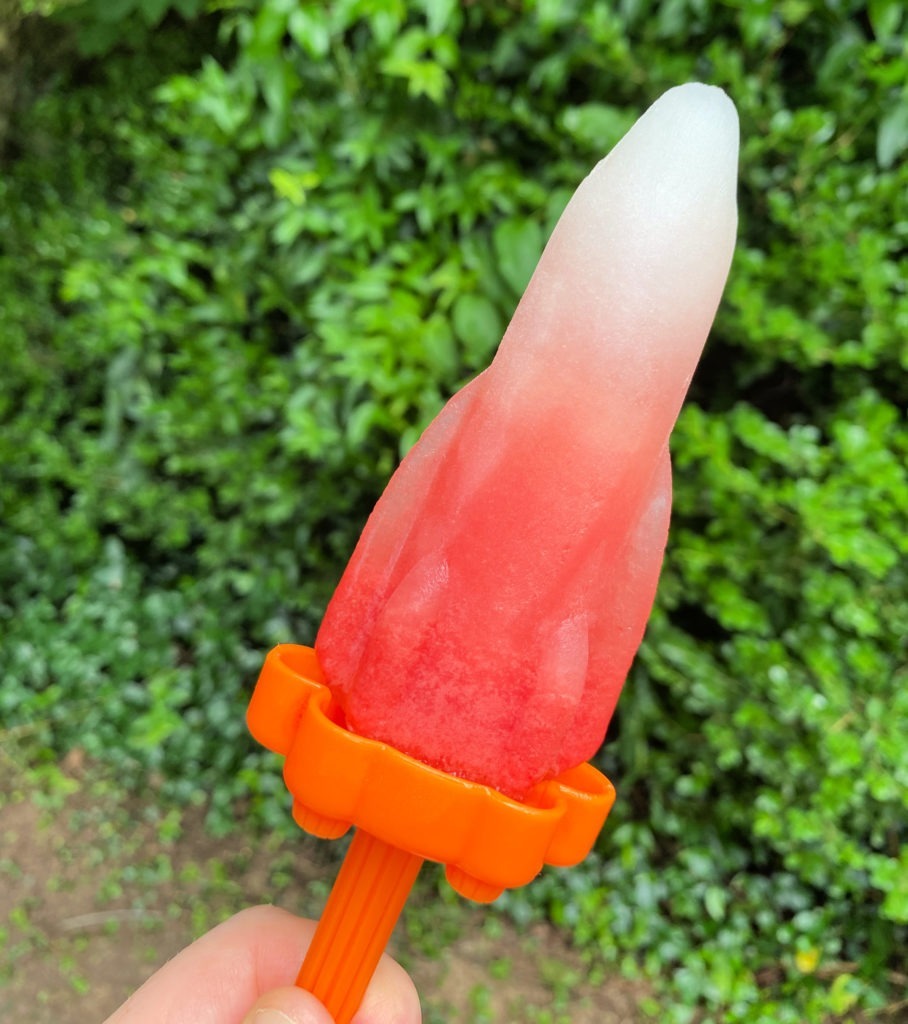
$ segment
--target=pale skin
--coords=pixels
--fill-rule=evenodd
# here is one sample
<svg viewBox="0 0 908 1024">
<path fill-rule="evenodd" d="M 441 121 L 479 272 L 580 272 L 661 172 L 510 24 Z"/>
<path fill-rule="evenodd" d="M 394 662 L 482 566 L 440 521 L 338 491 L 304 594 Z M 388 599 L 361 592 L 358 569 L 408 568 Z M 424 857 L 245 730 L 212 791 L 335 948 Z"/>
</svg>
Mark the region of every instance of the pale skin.
<svg viewBox="0 0 908 1024">
<path fill-rule="evenodd" d="M 296 917 L 277 908 L 262 906 L 243 911 L 197 940 L 160 969 L 111 1016 L 104 1024 L 335 1024 L 331 1016 L 312 995 L 292 985 L 315 929 L 315 922 Z M 418 996 L 411 979 L 396 962 L 384 955 L 352 1024 L 421 1024 Z"/>
</svg>

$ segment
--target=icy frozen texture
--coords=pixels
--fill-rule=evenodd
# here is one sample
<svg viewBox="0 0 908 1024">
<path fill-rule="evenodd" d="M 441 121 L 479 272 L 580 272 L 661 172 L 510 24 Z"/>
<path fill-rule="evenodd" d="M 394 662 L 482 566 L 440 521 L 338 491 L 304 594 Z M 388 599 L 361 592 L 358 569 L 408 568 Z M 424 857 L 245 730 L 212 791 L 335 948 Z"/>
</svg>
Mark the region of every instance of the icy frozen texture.
<svg viewBox="0 0 908 1024">
<path fill-rule="evenodd" d="M 533 783 L 574 766 L 597 751 L 644 629 L 657 585 L 669 522 L 671 482 L 667 442 L 718 304 L 732 255 L 736 226 L 737 116 L 721 90 L 691 83 L 665 93 L 582 183 L 559 221 L 491 366 L 449 402 L 397 470 L 370 518 L 320 628 L 316 646 L 323 668 L 353 730 L 387 742 L 436 767 L 521 797 Z"/>
</svg>

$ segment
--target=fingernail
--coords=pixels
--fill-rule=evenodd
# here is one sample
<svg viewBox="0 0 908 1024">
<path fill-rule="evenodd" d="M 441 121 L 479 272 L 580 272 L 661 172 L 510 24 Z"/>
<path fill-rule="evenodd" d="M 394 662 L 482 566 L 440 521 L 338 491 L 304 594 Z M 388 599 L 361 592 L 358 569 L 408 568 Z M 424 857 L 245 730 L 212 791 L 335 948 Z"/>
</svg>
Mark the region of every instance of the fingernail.
<svg viewBox="0 0 908 1024">
<path fill-rule="evenodd" d="M 279 1010 L 268 1008 L 264 1008 L 256 1011 L 252 1017 L 247 1019 L 248 1024 L 294 1024 L 291 1018 Z"/>
</svg>

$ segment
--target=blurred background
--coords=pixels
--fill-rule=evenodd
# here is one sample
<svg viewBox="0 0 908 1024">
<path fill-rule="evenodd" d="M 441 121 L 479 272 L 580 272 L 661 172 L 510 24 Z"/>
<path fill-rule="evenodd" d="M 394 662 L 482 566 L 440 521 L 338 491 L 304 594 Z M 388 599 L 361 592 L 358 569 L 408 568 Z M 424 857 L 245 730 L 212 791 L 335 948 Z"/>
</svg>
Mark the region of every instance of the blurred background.
<svg viewBox="0 0 908 1024">
<path fill-rule="evenodd" d="M 35 1021 L 97 1020 L 169 950 L 250 899 L 274 899 L 316 913 L 333 856 L 292 830 L 278 764 L 248 739 L 243 711 L 265 651 L 279 641 L 309 642 L 368 512 L 396 464 L 443 402 L 488 362 L 556 219 L 579 180 L 663 90 L 690 79 L 721 85 L 738 105 L 742 130 L 739 243 L 725 299 L 673 439 L 676 511 L 656 610 L 599 760 L 620 794 L 595 856 L 571 872 L 552 872 L 475 918 L 429 873 L 403 927 L 401 954 L 424 986 L 427 1021 L 807 1021 L 908 1019 L 908 383 L 908 202 L 908 14 L 900 0 L 590 0 L 337 0 L 0 0 L 0 891 L 0 1003 Z M 537 985 L 537 1003 L 513 1001 Z M 457 981 L 457 956 L 474 966 Z"/>
</svg>

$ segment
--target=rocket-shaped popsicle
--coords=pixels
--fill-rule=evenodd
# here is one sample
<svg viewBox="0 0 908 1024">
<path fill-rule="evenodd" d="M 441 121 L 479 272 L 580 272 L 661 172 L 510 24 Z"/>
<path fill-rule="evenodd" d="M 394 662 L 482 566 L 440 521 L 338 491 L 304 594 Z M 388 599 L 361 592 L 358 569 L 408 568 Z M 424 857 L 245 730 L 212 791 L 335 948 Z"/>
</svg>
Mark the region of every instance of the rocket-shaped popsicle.
<svg viewBox="0 0 908 1024">
<path fill-rule="evenodd" d="M 385 741 L 429 764 L 520 797 L 535 783 L 591 757 L 601 742 L 650 611 L 664 550 L 670 507 L 668 439 L 718 304 L 732 255 L 736 228 L 737 118 L 732 104 L 719 89 L 688 84 L 665 93 L 582 183 L 561 217 L 490 367 L 448 403 L 398 469 L 372 514 L 318 632 L 315 650 L 353 731 Z"/>
<path fill-rule="evenodd" d="M 325 615 L 314 650 L 286 645 L 270 653 L 249 708 L 249 727 L 261 743 L 286 756 L 285 775 L 299 824 L 321 837 L 339 836 L 352 824 L 358 829 L 297 982 L 320 997 L 341 1024 L 350 1022 L 423 858 L 441 861 L 457 891 L 483 901 L 532 878 L 544 863 L 572 865 L 587 853 L 615 795 L 609 782 L 584 762 L 600 745 L 651 608 L 665 545 L 672 492 L 667 441 L 716 310 L 730 264 L 736 231 L 737 118 L 732 104 L 719 89 L 690 83 L 663 95 L 581 185 L 560 218 L 491 366 L 451 400 L 398 468 L 372 515 Z"/>
</svg>

